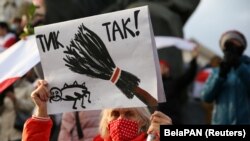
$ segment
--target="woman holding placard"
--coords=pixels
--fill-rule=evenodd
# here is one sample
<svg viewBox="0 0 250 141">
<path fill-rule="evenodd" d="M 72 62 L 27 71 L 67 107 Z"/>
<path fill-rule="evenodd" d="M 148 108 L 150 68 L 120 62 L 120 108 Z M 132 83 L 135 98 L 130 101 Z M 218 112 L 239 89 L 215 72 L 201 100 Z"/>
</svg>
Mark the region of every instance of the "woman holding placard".
<svg viewBox="0 0 250 141">
<path fill-rule="evenodd" d="M 150 113 L 148 112 L 146 108 L 118 108 L 116 109 L 107 109 L 103 110 L 102 114 L 102 118 L 100 124 L 100 134 L 94 139 L 97 141 L 107 141 L 118 138 L 121 132 L 129 133 L 133 133 L 132 138 L 127 138 L 129 136 L 122 136 L 122 141 L 125 137 L 129 140 L 145 141 L 147 138 L 147 133 L 156 135 L 155 140 L 159 140 L 159 134 L 160 124 L 166 124 L 164 125 L 173 124 L 170 118 L 164 114 L 156 110 L 150 117 Z M 47 113 L 47 108 L 46 103 L 49 98 L 48 83 L 41 79 L 38 83 L 37 88 L 32 92 L 31 96 L 36 106 L 36 113 L 34 113 L 33 117 L 27 120 L 25 124 L 23 132 L 22 141 L 49 141 L 51 129 L 53 124 L 50 118 Z M 128 130 L 124 130 L 114 129 L 121 127 Z"/>
</svg>

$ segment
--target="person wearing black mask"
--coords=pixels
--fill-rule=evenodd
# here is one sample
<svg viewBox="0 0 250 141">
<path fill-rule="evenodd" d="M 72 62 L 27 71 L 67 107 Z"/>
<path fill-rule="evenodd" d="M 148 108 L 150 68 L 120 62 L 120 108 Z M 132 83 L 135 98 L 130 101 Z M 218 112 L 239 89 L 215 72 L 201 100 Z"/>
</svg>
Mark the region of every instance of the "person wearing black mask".
<svg viewBox="0 0 250 141">
<path fill-rule="evenodd" d="M 247 42 L 243 34 L 238 31 L 234 30 L 230 30 L 223 34 L 222 35 L 220 41 L 220 46 L 224 54 L 223 59 L 219 67 L 214 69 L 212 73 L 209 77 L 204 89 L 202 93 L 202 97 L 204 101 L 209 102 L 214 102 L 215 106 L 214 105 L 212 120 L 212 124 L 228 124 L 232 125 L 241 124 L 250 124 L 250 58 L 242 54 L 247 46 Z"/>
</svg>

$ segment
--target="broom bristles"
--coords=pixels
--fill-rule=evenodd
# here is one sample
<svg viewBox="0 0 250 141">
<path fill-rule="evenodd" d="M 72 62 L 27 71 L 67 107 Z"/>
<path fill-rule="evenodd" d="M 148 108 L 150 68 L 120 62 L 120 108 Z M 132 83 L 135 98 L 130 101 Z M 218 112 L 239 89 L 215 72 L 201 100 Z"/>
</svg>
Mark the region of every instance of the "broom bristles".
<svg viewBox="0 0 250 141">
<path fill-rule="evenodd" d="M 132 99 L 135 94 L 136 94 L 134 90 L 139 84 L 140 80 L 135 76 L 128 72 L 122 70 L 121 73 L 120 77 L 115 85 L 128 97 L 126 98 Z"/>
<path fill-rule="evenodd" d="M 107 50 L 105 45 L 101 39 L 99 38 L 97 34 L 87 28 L 86 28 L 83 24 L 78 27 L 78 31 L 75 35 L 74 39 L 70 41 L 70 45 L 66 47 L 66 51 L 63 52 L 66 54 L 66 57 L 62 59 L 66 62 L 65 66 L 69 67 L 70 70 L 77 73 L 86 75 L 93 78 L 98 78 L 106 80 L 109 80 L 112 75 L 114 70 L 116 66 L 113 61 Z M 122 70 L 121 73 L 120 77 L 115 85 L 129 98 L 133 98 L 134 94 L 135 96 L 134 90 L 139 84 L 140 80 L 137 77 L 130 73 Z"/>
</svg>

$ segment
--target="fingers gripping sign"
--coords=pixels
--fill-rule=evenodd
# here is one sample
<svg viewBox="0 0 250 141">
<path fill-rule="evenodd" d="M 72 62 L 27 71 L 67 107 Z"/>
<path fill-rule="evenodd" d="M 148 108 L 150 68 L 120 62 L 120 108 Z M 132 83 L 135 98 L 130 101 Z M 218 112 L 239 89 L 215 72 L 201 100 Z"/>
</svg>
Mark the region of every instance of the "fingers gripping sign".
<svg viewBox="0 0 250 141">
<path fill-rule="evenodd" d="M 155 140 L 157 140 L 161 137 L 159 137 L 160 129 L 160 125 L 171 125 L 172 123 L 172 122 L 171 118 L 159 111 L 155 111 L 151 116 L 150 118 L 151 124 L 147 132 L 147 133 L 155 136 Z"/>
<path fill-rule="evenodd" d="M 49 97 L 48 85 L 46 81 L 42 80 L 39 80 L 37 84 L 36 89 L 32 92 L 31 97 L 34 102 L 36 105 L 36 109 L 40 111 L 38 113 L 38 111 L 34 114 L 37 116 L 43 117 L 47 117 L 48 116 L 47 113 L 47 106 L 46 102 L 48 101 Z"/>
</svg>

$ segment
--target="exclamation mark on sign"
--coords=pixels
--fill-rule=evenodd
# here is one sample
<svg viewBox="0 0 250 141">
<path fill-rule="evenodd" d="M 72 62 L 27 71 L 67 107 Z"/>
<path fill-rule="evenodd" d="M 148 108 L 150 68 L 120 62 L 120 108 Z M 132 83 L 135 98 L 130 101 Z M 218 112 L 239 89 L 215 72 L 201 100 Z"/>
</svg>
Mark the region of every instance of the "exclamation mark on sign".
<svg viewBox="0 0 250 141">
<path fill-rule="evenodd" d="M 138 13 L 139 15 L 140 10 L 138 10 L 134 12 L 135 23 L 135 27 L 137 30 L 135 33 L 137 36 L 140 34 L 140 31 L 138 31 Z"/>
</svg>

